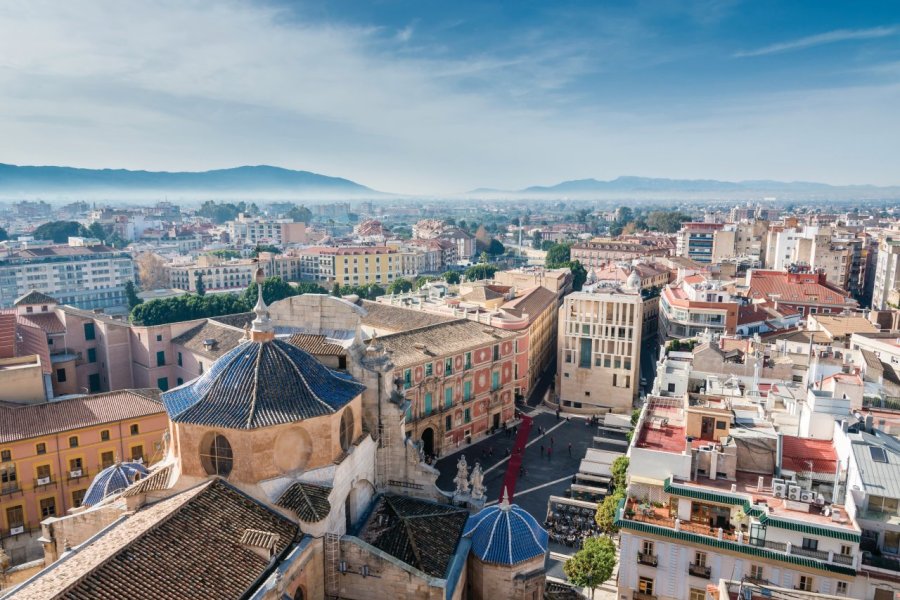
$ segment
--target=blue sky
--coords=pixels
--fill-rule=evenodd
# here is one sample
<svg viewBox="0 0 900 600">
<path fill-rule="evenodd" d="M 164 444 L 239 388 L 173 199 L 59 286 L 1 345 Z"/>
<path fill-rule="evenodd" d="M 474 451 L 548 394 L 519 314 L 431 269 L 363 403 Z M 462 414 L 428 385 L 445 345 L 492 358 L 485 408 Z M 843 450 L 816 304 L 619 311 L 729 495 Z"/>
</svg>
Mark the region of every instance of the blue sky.
<svg viewBox="0 0 900 600">
<path fill-rule="evenodd" d="M 296 1 L 236 2 L 97 0 L 58 1 L 22 0 L 0 3 L 0 162 L 181 170 L 265 163 L 347 177 L 386 191 L 439 194 L 481 187 L 517 188 L 578 178 L 635 175 L 686 178 L 815 180 L 836 183 L 900 184 L 900 2 L 782 2 L 721 0 L 612 2 L 566 2 Z"/>
</svg>

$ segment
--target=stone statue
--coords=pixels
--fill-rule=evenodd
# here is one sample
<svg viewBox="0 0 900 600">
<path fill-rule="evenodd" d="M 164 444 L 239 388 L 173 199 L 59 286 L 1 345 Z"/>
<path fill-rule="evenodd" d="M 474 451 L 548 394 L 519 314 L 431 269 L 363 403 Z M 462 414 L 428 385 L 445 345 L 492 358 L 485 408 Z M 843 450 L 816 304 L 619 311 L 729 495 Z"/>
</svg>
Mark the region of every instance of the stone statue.
<svg viewBox="0 0 900 600">
<path fill-rule="evenodd" d="M 464 455 L 462 455 L 457 464 L 457 475 L 454 480 L 456 487 L 455 494 L 459 496 L 467 495 L 469 493 L 468 466 Z"/>
<path fill-rule="evenodd" d="M 480 500 L 484 498 L 485 488 L 483 481 L 483 473 L 480 465 L 477 461 L 472 470 L 470 479 L 471 491 L 471 496 L 473 500 Z"/>
</svg>

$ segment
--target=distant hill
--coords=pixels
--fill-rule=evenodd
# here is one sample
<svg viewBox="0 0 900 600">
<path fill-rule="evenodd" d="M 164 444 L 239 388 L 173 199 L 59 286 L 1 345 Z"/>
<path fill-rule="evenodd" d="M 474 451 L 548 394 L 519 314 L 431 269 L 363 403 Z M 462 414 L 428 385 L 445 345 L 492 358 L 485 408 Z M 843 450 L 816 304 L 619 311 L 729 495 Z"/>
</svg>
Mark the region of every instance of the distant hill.
<svg viewBox="0 0 900 600">
<path fill-rule="evenodd" d="M 135 197 L 157 196 L 163 194 L 192 197 L 244 197 L 264 195 L 270 197 L 332 196 L 337 197 L 376 197 L 382 193 L 346 179 L 264 165 L 195 172 L 162 172 L 103 169 L 99 170 L 52 166 L 19 166 L 0 163 L 0 197 L 9 197 L 43 195 L 83 195 Z"/>
<path fill-rule="evenodd" d="M 619 195 L 624 196 L 651 196 L 655 197 L 668 196 L 678 197 L 699 196 L 751 197 L 768 196 L 799 198 L 821 197 L 826 198 L 900 198 L 900 187 L 880 187 L 869 185 L 835 186 L 813 182 L 784 182 L 769 180 L 753 180 L 733 182 L 704 179 L 693 179 L 689 180 L 627 176 L 622 176 L 608 181 L 593 179 L 572 180 L 546 186 L 533 186 L 518 190 L 498 190 L 487 188 L 480 188 L 467 193 L 468 196 L 484 196 L 565 197 L 585 197 Z"/>
</svg>

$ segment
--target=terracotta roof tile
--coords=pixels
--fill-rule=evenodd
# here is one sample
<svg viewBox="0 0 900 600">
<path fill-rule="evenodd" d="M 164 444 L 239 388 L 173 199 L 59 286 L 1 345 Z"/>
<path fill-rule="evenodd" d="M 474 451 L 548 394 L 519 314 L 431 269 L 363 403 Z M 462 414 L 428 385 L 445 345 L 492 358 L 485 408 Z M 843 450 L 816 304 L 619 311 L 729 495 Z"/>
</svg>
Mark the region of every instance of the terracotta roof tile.
<svg viewBox="0 0 900 600">
<path fill-rule="evenodd" d="M 783 452 L 782 467 L 796 472 L 834 473 L 837 465 L 837 455 L 831 440 L 818 440 L 784 435 L 783 440 Z"/>
<path fill-rule="evenodd" d="M 225 354 L 240 344 L 244 336 L 244 331 L 239 328 L 222 324 L 211 320 L 208 320 L 171 339 L 172 343 L 183 346 L 193 352 L 212 359 L 216 359 Z M 215 341 L 210 346 L 206 341 Z"/>
<path fill-rule="evenodd" d="M 143 389 L 141 390 L 125 390 L 43 403 L 12 408 L 0 406 L 0 443 L 6 443 L 122 420 L 162 413 L 164 409 L 158 399 L 159 389 Z"/>
<path fill-rule="evenodd" d="M 18 316 L 18 322 L 36 327 L 49 334 L 64 333 L 66 328 L 55 313 L 50 312 L 42 313 L 22 314 Z"/>
<path fill-rule="evenodd" d="M 452 317 L 439 315 L 423 311 L 398 307 L 385 303 L 363 300 L 360 305 L 365 309 L 366 313 L 361 319 L 361 324 L 380 330 L 395 332 L 407 331 L 424 327 L 458 320 Z"/>
<path fill-rule="evenodd" d="M 57 300 L 34 289 L 15 300 L 14 306 L 26 305 L 49 304 L 53 304 L 57 303 Z"/>
<path fill-rule="evenodd" d="M 326 356 L 341 356 L 346 355 L 346 351 L 344 347 L 339 344 L 329 342 L 327 336 L 320 334 L 297 333 L 286 338 L 287 343 L 297 347 L 313 355 Z"/>
<path fill-rule="evenodd" d="M 455 354 L 471 349 L 517 337 L 518 332 L 496 328 L 470 320 L 462 319 L 421 328 L 405 332 L 392 334 L 377 338 L 388 353 L 395 367 L 400 368 L 429 361 L 437 357 Z"/>
<path fill-rule="evenodd" d="M 297 482 L 288 487 L 278 499 L 276 505 L 286 508 L 294 512 L 301 520 L 312 523 L 320 521 L 329 515 L 331 505 L 328 499 L 331 489 L 325 486 L 301 482 Z"/>
</svg>

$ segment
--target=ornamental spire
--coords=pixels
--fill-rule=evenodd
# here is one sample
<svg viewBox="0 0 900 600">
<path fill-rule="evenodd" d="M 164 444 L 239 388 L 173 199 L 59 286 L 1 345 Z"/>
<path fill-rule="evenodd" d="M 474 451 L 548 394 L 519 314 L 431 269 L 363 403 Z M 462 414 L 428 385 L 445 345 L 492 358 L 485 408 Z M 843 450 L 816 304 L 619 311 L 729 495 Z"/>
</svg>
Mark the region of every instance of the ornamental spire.
<svg viewBox="0 0 900 600">
<path fill-rule="evenodd" d="M 251 341 L 268 341 L 274 339 L 274 330 L 270 321 L 268 309 L 263 297 L 263 283 L 265 279 L 263 268 L 258 268 L 255 275 L 255 279 L 258 291 L 258 299 L 253 310 L 256 316 L 251 325 Z"/>
</svg>

